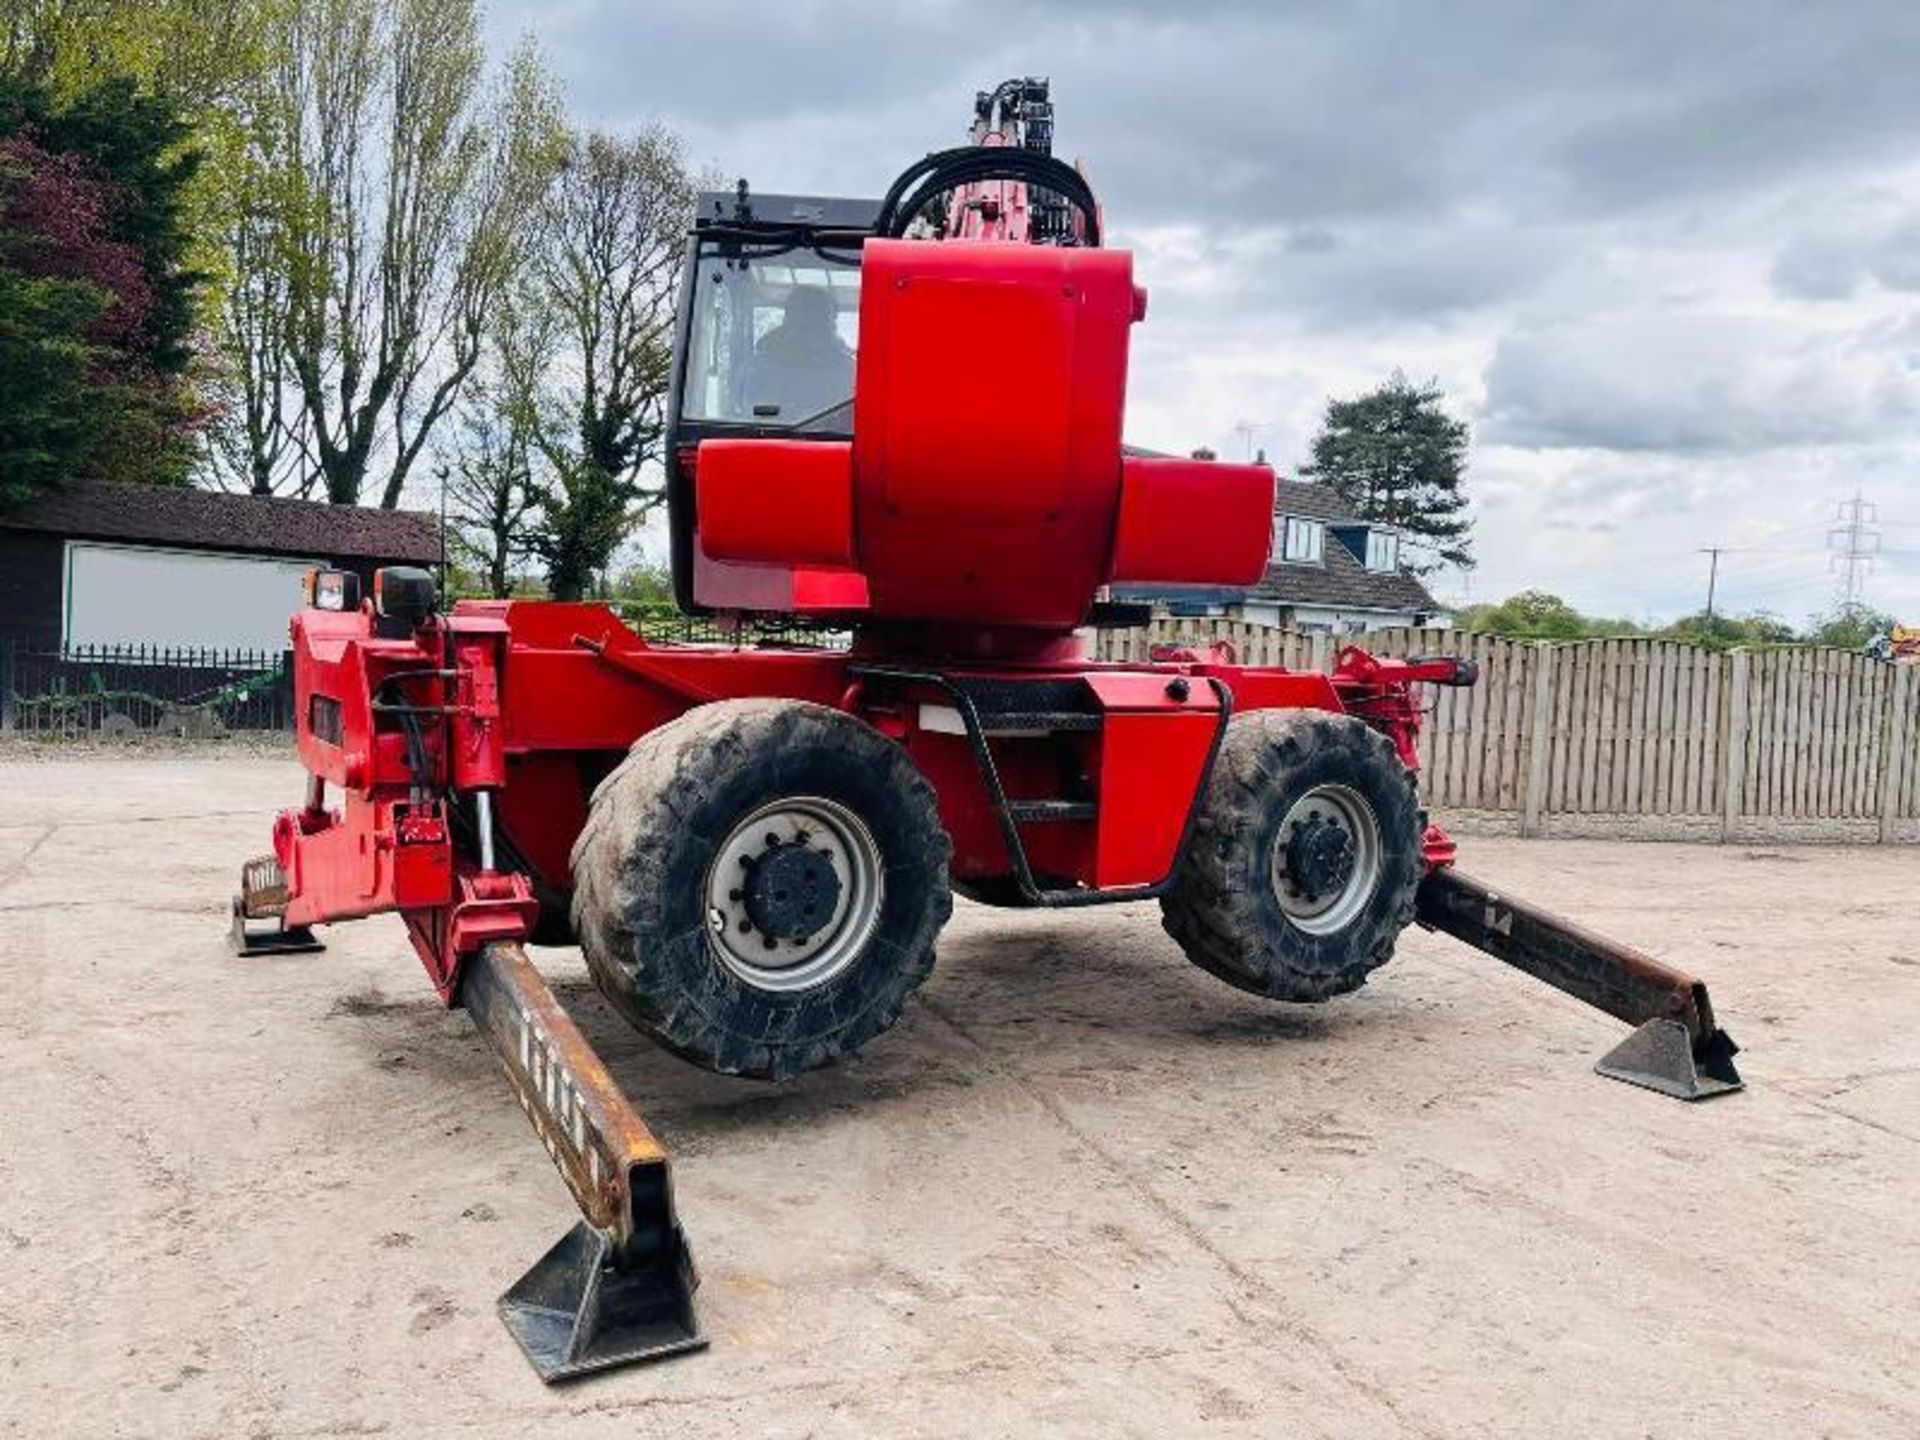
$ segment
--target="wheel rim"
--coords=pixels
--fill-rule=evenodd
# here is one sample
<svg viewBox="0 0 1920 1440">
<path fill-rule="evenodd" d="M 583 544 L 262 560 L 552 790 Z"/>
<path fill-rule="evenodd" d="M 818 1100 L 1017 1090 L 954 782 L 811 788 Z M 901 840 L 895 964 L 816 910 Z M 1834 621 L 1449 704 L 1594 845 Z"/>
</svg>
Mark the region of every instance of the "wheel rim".
<svg viewBox="0 0 1920 1440">
<path fill-rule="evenodd" d="M 782 994 L 809 989 L 831 980 L 855 962 L 879 926 L 884 890 L 884 868 L 879 846 L 862 820 L 841 804 L 820 797 L 804 796 L 779 799 L 752 812 L 729 831 L 708 871 L 706 890 L 707 921 L 712 952 L 731 973 L 758 989 Z"/>
<path fill-rule="evenodd" d="M 1272 885 L 1280 908 L 1296 928 L 1314 935 L 1330 934 L 1346 927 L 1363 911 L 1377 887 L 1382 865 L 1380 829 L 1372 807 L 1355 791 L 1345 785 L 1327 784 L 1310 789 L 1289 807 L 1277 833 L 1272 854 Z"/>
</svg>

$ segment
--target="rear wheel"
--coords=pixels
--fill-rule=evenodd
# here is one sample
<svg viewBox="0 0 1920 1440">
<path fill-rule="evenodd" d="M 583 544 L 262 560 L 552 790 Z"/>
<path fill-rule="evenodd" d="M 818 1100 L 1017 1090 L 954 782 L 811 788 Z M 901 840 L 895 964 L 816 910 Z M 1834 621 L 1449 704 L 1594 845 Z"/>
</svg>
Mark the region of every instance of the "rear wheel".
<svg viewBox="0 0 1920 1440">
<path fill-rule="evenodd" d="M 1354 717 L 1318 711 L 1265 710 L 1235 716 L 1229 726 L 1195 830 L 1170 891 L 1161 901 L 1165 928 L 1194 963 L 1241 989 L 1288 1001 L 1320 1001 L 1355 989 L 1391 956 L 1398 935 L 1414 917 L 1425 825 L 1410 774 L 1387 739 Z"/>
<path fill-rule="evenodd" d="M 796 701 L 744 700 L 705 705 L 643 737 L 595 792 L 587 823 L 574 849 L 573 923 L 596 983 L 623 1014 L 670 1049 L 712 1070 L 761 1078 L 782 1078 L 835 1061 L 891 1026 L 934 962 L 934 938 L 952 910 L 947 874 L 950 849 L 930 787 L 899 746 L 855 718 L 821 706 Z"/>
</svg>

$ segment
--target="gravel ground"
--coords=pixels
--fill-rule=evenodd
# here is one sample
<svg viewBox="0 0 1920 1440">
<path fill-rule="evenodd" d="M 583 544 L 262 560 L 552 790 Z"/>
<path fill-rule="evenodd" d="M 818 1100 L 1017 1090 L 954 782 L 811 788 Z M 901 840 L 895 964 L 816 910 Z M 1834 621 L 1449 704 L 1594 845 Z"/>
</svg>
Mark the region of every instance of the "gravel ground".
<svg viewBox="0 0 1920 1440">
<path fill-rule="evenodd" d="M 1745 1045 L 1746 1094 L 1688 1107 L 1590 1074 L 1619 1027 L 1441 937 L 1410 933 L 1397 960 L 1357 997 L 1302 1011 L 1243 997 L 1184 964 L 1147 906 L 1060 916 L 959 909 L 921 1003 L 852 1066 L 777 1088 L 692 1071 L 627 1032 L 587 984 L 575 952 L 536 954 L 675 1156 L 680 1206 L 703 1270 L 707 1353 L 549 1391 L 539 1384 L 494 1317 L 493 1298 L 572 1221 L 567 1198 L 465 1017 L 439 1009 L 391 917 L 333 930 L 326 955 L 240 962 L 223 948 L 224 908 L 239 860 L 263 848 L 269 812 L 300 792 L 290 763 L 237 749 L 153 755 L 0 755 L 0 1433 L 38 1436 L 1187 1434 L 1911 1436 L 1920 1432 L 1920 965 L 1911 850 L 1756 849 L 1474 839 L 1467 868 L 1705 973 L 1723 1022 Z"/>
</svg>

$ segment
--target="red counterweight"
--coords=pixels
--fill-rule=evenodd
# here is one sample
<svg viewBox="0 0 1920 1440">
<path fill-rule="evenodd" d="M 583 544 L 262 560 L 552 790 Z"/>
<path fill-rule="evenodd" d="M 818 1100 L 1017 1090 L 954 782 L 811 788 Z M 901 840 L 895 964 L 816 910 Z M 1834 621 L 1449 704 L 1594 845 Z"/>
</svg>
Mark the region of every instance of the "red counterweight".
<svg viewBox="0 0 1920 1440">
<path fill-rule="evenodd" d="M 854 491 L 860 567 L 869 580 L 874 617 L 1065 630 L 1081 622 L 1107 572 L 1117 516 L 1128 332 L 1141 307 L 1132 283 L 1131 256 L 1118 252 L 956 241 L 937 245 L 875 239 L 863 249 L 860 352 L 855 405 Z"/>
<path fill-rule="evenodd" d="M 770 575 L 845 570 L 864 582 L 864 622 L 929 622 L 976 631 L 969 655 L 993 654 L 995 633 L 1059 635 L 1084 622 L 1102 584 L 1168 580 L 1199 585 L 1250 585 L 1264 567 L 1275 485 L 1268 466 L 1122 456 L 1121 435 L 1130 327 L 1144 315 L 1145 302 L 1124 252 L 957 241 L 938 244 L 872 238 L 863 247 L 853 441 L 714 438 L 697 450 L 700 554 L 708 561 L 768 565 Z M 754 609 L 808 611 L 798 587 L 762 593 Z"/>
</svg>

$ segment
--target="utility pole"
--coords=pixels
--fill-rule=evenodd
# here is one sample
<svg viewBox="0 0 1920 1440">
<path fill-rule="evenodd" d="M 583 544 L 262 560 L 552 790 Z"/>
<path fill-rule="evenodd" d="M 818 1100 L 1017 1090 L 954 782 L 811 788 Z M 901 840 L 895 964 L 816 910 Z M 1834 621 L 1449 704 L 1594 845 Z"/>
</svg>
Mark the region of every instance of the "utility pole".
<svg viewBox="0 0 1920 1440">
<path fill-rule="evenodd" d="M 1724 553 L 1724 547 L 1701 547 L 1700 552 L 1710 555 L 1710 569 L 1705 611 L 1705 617 L 1709 630 L 1715 615 L 1715 603 L 1717 583 L 1717 571 L 1720 556 Z"/>
<path fill-rule="evenodd" d="M 1828 538 L 1832 567 L 1840 576 L 1837 592 L 1840 612 L 1850 614 L 1862 608 L 1865 581 L 1880 547 L 1880 534 L 1874 523 L 1877 519 L 1877 506 L 1864 500 L 1861 492 L 1857 489 L 1853 498 L 1837 506 L 1836 518 L 1839 523 L 1829 530 Z"/>
</svg>

